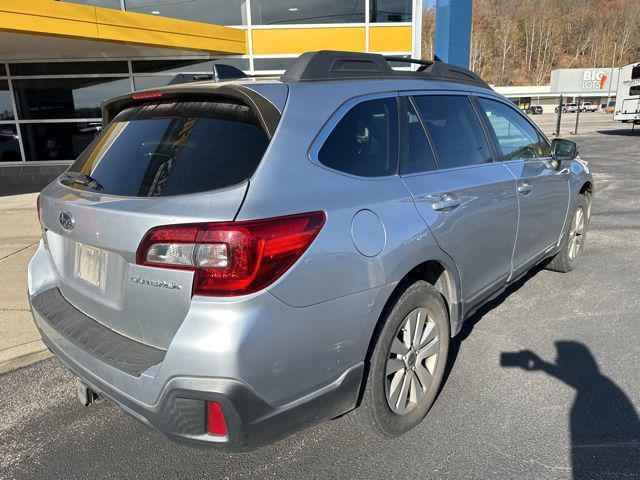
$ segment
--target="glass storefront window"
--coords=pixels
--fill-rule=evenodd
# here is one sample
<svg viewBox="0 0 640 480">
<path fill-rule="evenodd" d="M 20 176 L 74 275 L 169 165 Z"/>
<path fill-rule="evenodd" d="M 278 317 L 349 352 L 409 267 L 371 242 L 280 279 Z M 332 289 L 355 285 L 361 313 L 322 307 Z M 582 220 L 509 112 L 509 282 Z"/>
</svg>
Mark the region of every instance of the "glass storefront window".
<svg viewBox="0 0 640 480">
<path fill-rule="evenodd" d="M 126 0 L 125 5 L 126 10 L 139 13 L 151 14 L 160 16 L 220 25 L 246 25 L 246 2 L 242 0 L 217 0 L 213 2 L 210 0 L 191 0 L 187 1 L 165 0 Z"/>
<path fill-rule="evenodd" d="M 6 76 L 6 69 L 4 65 L 2 64 L 0 64 L 0 76 Z"/>
<path fill-rule="evenodd" d="M 14 116 L 9 88 L 8 81 L 4 80 L 0 80 L 0 121 L 13 120 Z"/>
<path fill-rule="evenodd" d="M 101 122 L 79 122 L 77 123 L 35 123 L 24 124 L 20 126 L 27 161 L 54 161 L 75 160 L 101 130 Z"/>
<path fill-rule="evenodd" d="M 263 70 L 286 70 L 297 58 L 254 58 L 254 70 L 258 71 Z"/>
<path fill-rule="evenodd" d="M 86 5 L 106 8 L 121 9 L 121 4 L 120 0 L 63 0 L 66 2 L 82 4 Z"/>
<path fill-rule="evenodd" d="M 18 136 L 15 125 L 6 125 L 0 124 L 0 162 L 20 161 L 21 159 Z"/>
<path fill-rule="evenodd" d="M 370 0 L 370 22 L 412 22 L 412 0 Z"/>
<path fill-rule="evenodd" d="M 170 84 L 175 77 L 173 76 L 134 76 L 134 84 L 135 90 L 140 90 L 156 88 L 162 87 Z"/>
<path fill-rule="evenodd" d="M 365 21 L 365 15 L 364 0 L 251 0 L 252 25 L 261 25 L 302 24 L 345 23 L 360 23 Z"/>
<path fill-rule="evenodd" d="M 128 74 L 128 67 L 126 61 L 95 61 L 91 62 L 56 62 L 34 63 L 20 63 L 10 64 L 10 71 L 13 76 L 62 75 L 95 74 Z"/>
<path fill-rule="evenodd" d="M 65 78 L 65 79 L 21 80 L 14 80 L 13 85 L 20 119 L 49 119 L 72 118 L 101 118 L 101 101 L 130 91 L 130 82 L 129 78 L 116 79 L 112 78 Z"/>
<path fill-rule="evenodd" d="M 230 65 L 242 70 L 249 70 L 249 59 L 229 57 L 212 60 L 195 59 L 187 60 L 144 60 L 132 62 L 132 73 L 196 73 L 211 74 L 213 69 L 212 64 L 219 63 Z"/>
</svg>

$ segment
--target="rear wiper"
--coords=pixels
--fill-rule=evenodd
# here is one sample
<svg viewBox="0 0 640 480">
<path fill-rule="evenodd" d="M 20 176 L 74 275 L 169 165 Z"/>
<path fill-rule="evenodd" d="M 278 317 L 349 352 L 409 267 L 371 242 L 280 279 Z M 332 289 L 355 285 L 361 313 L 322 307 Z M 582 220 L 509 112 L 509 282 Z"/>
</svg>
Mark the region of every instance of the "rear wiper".
<svg viewBox="0 0 640 480">
<path fill-rule="evenodd" d="M 68 171 L 63 174 L 63 178 L 68 179 L 76 183 L 87 186 L 95 190 L 102 190 L 103 188 L 99 181 L 89 175 L 83 173 L 77 172 Z"/>
</svg>

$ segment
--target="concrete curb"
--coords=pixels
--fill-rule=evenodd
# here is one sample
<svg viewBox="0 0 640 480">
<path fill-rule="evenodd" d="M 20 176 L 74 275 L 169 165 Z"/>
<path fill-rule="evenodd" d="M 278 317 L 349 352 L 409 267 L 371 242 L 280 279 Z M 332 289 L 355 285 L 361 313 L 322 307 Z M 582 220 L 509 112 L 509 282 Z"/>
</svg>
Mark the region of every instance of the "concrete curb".
<svg viewBox="0 0 640 480">
<path fill-rule="evenodd" d="M 27 366 L 53 356 L 51 352 L 41 340 L 36 340 L 25 344 L 13 347 L 0 351 L 0 374 L 6 373 L 21 367 Z"/>
</svg>

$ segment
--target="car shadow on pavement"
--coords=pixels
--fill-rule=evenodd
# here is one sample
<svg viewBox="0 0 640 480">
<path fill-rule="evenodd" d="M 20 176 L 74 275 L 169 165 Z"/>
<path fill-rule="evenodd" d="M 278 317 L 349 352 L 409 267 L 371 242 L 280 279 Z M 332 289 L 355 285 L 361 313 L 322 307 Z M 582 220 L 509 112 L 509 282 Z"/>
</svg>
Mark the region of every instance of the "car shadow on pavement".
<svg viewBox="0 0 640 480">
<path fill-rule="evenodd" d="M 621 136 L 636 137 L 640 137 L 640 126 L 636 126 L 636 128 L 632 130 L 631 127 L 624 129 L 614 129 L 600 130 L 596 132 L 599 134 L 614 136 Z"/>
<path fill-rule="evenodd" d="M 538 265 L 529 270 L 526 274 L 519 279 L 508 286 L 500 295 L 484 304 L 470 317 L 465 320 L 459 333 L 451 339 L 442 385 L 445 385 L 454 365 L 462 343 L 471 333 L 475 325 L 488 313 L 499 306 L 512 294 L 518 290 L 529 280 L 542 270 L 544 269 L 544 265 Z"/>
<path fill-rule="evenodd" d="M 557 341 L 555 345 L 557 354 L 555 363 L 546 362 L 529 350 L 517 352 L 503 352 L 500 359 L 501 367 L 518 367 L 530 372 L 541 371 L 575 389 L 576 393 L 570 412 L 571 457 L 573 476 L 574 480 L 638 478 L 640 474 L 640 419 L 632 403 L 622 390 L 609 378 L 602 374 L 594 357 L 590 351 L 584 344 L 574 341 Z"/>
</svg>

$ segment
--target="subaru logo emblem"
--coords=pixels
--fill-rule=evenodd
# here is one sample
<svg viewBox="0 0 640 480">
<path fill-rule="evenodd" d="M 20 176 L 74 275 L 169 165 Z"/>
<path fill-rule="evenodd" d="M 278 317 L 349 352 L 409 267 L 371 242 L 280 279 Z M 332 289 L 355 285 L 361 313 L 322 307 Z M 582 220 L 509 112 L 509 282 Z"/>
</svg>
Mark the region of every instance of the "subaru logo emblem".
<svg viewBox="0 0 640 480">
<path fill-rule="evenodd" d="M 59 221 L 64 230 L 70 231 L 74 228 L 75 224 L 75 219 L 72 213 L 66 210 L 62 212 L 61 212 L 59 217 Z"/>
</svg>

